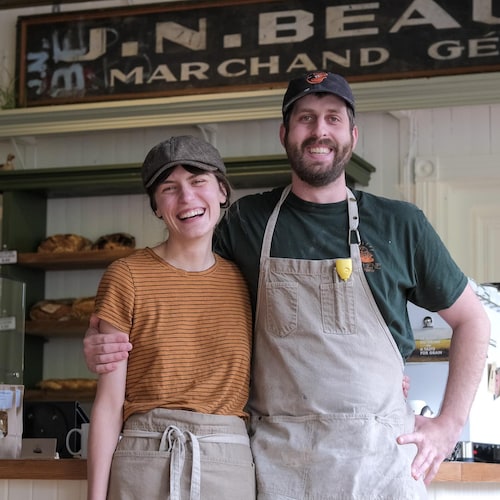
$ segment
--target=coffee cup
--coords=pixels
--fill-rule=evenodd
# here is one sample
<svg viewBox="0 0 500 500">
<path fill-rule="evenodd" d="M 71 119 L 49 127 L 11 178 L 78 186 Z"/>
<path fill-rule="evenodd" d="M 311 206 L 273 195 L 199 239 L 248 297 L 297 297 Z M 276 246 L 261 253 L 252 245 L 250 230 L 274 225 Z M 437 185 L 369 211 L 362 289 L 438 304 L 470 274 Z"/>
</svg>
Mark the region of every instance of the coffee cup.
<svg viewBox="0 0 500 500">
<path fill-rule="evenodd" d="M 415 415 L 421 415 L 421 413 L 423 409 L 427 404 L 424 400 L 409 400 L 408 402 L 412 410 Z"/>
<path fill-rule="evenodd" d="M 82 423 L 80 428 L 74 428 L 70 430 L 67 434 L 66 439 L 66 447 L 69 453 L 74 456 L 79 458 L 86 459 L 88 454 L 88 439 L 90 424 L 88 423 Z M 75 433 L 80 434 L 80 449 L 76 450 L 72 449 L 71 437 Z"/>
</svg>

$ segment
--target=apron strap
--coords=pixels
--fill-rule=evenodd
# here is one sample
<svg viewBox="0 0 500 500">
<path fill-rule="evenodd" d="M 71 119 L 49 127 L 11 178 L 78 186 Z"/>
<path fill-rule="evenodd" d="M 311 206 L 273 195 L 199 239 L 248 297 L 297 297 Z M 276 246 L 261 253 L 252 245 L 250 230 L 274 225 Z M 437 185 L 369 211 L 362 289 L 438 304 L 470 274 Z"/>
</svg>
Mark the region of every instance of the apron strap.
<svg viewBox="0 0 500 500">
<path fill-rule="evenodd" d="M 359 224 L 359 217 L 357 201 L 354 195 L 350 189 L 346 187 L 348 207 L 349 227 L 348 241 L 350 248 L 351 259 L 358 256 L 357 260 L 360 260 L 359 246 L 361 242 L 361 238 L 358 230 Z M 261 248 L 260 263 L 262 263 L 265 258 L 270 257 L 271 251 L 272 238 L 279 214 L 282 205 L 291 190 L 291 185 L 287 185 L 284 189 L 278 202 L 268 220 L 265 231 Z"/>
<path fill-rule="evenodd" d="M 359 247 L 361 243 L 361 239 L 358 228 L 359 226 L 359 217 L 357 200 L 352 192 L 349 188 L 346 188 L 347 194 L 349 224 L 348 244 L 349 243 L 351 259 L 355 261 L 356 266 L 361 266 L 361 260 Z"/>
<path fill-rule="evenodd" d="M 280 199 L 276 205 L 271 215 L 268 220 L 265 231 L 261 248 L 261 252 L 260 261 L 262 264 L 263 259 L 269 257 L 271 252 L 271 246 L 274 230 L 278 217 L 281 206 L 291 190 L 291 185 L 287 185 L 284 189 L 281 195 Z"/>
</svg>

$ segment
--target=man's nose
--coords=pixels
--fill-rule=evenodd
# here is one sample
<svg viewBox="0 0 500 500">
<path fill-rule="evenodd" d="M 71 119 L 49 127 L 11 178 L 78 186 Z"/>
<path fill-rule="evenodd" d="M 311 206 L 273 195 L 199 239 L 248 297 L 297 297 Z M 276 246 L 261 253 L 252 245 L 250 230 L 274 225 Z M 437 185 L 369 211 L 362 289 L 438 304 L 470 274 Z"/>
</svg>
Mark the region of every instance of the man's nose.
<svg viewBox="0 0 500 500">
<path fill-rule="evenodd" d="M 317 136 L 320 137 L 326 136 L 328 132 L 328 129 L 326 121 L 322 119 L 318 119 L 315 124 L 315 131 Z"/>
</svg>

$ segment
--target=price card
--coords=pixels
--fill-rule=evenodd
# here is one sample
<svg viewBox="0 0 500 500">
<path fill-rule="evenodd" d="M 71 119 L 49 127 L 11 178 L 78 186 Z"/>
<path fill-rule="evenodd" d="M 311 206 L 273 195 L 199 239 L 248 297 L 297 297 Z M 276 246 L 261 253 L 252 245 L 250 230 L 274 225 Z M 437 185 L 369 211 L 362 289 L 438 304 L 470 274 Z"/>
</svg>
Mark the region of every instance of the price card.
<svg viewBox="0 0 500 500">
<path fill-rule="evenodd" d="M 13 317 L 0 317 L 0 331 L 15 330 L 16 328 L 16 320 L 15 316 L 11 316 Z"/>
<path fill-rule="evenodd" d="M 2 250 L 4 251 L 0 251 L 0 265 L 3 264 L 13 264 L 17 263 L 17 251 L 15 250 Z"/>
</svg>

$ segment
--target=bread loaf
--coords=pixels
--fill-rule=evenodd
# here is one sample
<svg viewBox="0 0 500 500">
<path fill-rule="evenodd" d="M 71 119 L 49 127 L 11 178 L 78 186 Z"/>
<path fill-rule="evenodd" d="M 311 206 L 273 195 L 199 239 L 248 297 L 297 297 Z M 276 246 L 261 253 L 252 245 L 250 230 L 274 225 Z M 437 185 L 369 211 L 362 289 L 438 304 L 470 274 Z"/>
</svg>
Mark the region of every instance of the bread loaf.
<svg viewBox="0 0 500 500">
<path fill-rule="evenodd" d="M 73 299 L 63 299 L 43 300 L 36 303 L 30 308 L 29 315 L 30 319 L 36 321 L 42 321 L 46 320 L 57 321 L 63 321 L 72 319 L 81 320 L 87 320 L 94 311 L 95 303 L 95 296 Z"/>
<path fill-rule="evenodd" d="M 31 307 L 29 313 L 30 319 L 37 321 L 40 320 L 45 320 L 62 321 L 70 319 L 72 315 L 72 299 L 60 299 L 58 300 L 43 300 L 36 303 Z"/>
<path fill-rule="evenodd" d="M 78 298 L 73 301 L 71 315 L 76 319 L 87 319 L 94 312 L 95 304 L 95 297 L 94 296 L 90 297 Z"/>
<path fill-rule="evenodd" d="M 88 378 L 69 378 L 67 379 L 46 379 L 39 382 L 37 384 L 38 387 L 43 390 L 50 390 L 54 391 L 67 390 L 71 390 L 84 391 L 95 390 L 97 385 L 97 380 Z"/>
<path fill-rule="evenodd" d="M 41 253 L 72 252 L 90 250 L 92 243 L 90 240 L 80 235 L 69 233 L 71 234 L 56 234 L 48 237 L 40 242 L 37 251 Z"/>
<path fill-rule="evenodd" d="M 92 250 L 107 250 L 124 249 L 129 248 L 131 249 L 135 248 L 135 237 L 127 233 L 119 232 L 101 236 L 97 239 L 92 246 Z"/>
</svg>

